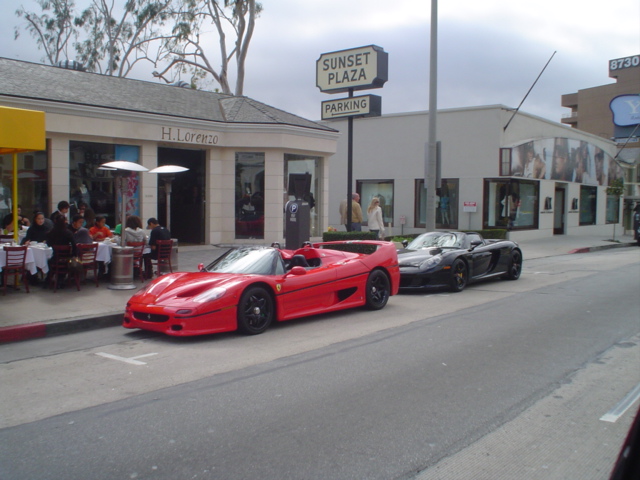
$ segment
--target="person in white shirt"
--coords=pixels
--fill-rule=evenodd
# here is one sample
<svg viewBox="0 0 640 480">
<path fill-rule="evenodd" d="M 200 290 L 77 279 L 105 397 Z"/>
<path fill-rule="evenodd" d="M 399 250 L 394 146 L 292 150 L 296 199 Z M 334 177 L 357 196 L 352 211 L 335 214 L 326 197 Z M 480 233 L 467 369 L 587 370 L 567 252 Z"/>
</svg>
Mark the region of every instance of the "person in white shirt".
<svg viewBox="0 0 640 480">
<path fill-rule="evenodd" d="M 384 238 L 385 233 L 384 220 L 383 222 L 382 210 L 380 206 L 380 201 L 378 197 L 373 197 L 369 206 L 367 210 L 369 231 L 375 233 L 378 238 Z"/>
</svg>

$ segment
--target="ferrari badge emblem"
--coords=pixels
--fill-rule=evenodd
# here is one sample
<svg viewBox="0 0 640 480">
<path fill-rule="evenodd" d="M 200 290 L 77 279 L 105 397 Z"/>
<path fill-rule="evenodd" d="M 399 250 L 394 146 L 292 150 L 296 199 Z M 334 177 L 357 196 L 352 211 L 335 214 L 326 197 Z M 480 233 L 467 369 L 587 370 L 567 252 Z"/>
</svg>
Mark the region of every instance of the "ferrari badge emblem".
<svg viewBox="0 0 640 480">
<path fill-rule="evenodd" d="M 279 292 L 280 292 L 282 287 L 281 288 L 281 284 L 277 284 L 276 286 L 276 290 Z"/>
</svg>

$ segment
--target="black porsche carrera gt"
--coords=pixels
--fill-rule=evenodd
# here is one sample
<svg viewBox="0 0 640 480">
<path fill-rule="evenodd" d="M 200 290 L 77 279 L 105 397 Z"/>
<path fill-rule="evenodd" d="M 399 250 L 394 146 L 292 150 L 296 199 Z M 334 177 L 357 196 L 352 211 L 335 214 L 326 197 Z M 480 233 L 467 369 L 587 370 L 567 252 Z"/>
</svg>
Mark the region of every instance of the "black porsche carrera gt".
<svg viewBox="0 0 640 480">
<path fill-rule="evenodd" d="M 448 288 L 454 292 L 461 292 L 467 284 L 481 280 L 499 277 L 516 281 L 520 276 L 523 260 L 523 255 L 517 243 L 506 240 L 485 240 L 479 233 L 468 233 L 444 231 L 422 234 L 397 252 L 400 270 L 400 289 L 405 291 L 435 288 Z"/>
</svg>

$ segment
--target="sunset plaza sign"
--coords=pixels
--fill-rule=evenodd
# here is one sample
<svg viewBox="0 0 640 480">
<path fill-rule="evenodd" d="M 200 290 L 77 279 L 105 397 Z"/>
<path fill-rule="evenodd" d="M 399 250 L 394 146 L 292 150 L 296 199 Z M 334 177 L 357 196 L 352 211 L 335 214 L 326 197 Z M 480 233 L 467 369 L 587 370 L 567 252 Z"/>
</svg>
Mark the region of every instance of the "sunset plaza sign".
<svg viewBox="0 0 640 480">
<path fill-rule="evenodd" d="M 388 54 L 380 47 L 373 45 L 322 54 L 316 63 L 316 85 L 324 93 L 337 93 L 352 90 L 361 90 L 375 88 L 381 88 L 388 79 Z"/>
</svg>

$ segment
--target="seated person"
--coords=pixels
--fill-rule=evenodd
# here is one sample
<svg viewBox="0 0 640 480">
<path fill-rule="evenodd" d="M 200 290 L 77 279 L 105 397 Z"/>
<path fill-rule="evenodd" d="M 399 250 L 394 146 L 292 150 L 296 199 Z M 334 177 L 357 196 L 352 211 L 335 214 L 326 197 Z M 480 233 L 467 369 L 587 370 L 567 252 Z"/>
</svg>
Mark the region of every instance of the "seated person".
<svg viewBox="0 0 640 480">
<path fill-rule="evenodd" d="M 142 228 L 142 223 L 141 218 L 135 215 L 132 215 L 127 218 L 125 225 L 125 230 L 124 234 L 126 243 L 133 242 L 142 242 L 146 243 L 147 240 L 145 232 Z"/>
<path fill-rule="evenodd" d="M 72 222 L 69 226 L 69 228 L 73 234 L 76 243 L 92 243 L 93 241 L 92 237 L 87 229 L 83 227 L 85 220 L 82 214 L 76 214 L 73 218 Z"/>
<path fill-rule="evenodd" d="M 99 242 L 104 240 L 104 239 L 113 237 L 113 234 L 107 226 L 106 228 L 106 220 L 104 216 L 100 215 L 96 217 L 94 226 L 89 229 L 89 233 L 92 239 Z"/>
<path fill-rule="evenodd" d="M 42 243 L 46 241 L 46 235 L 49 230 L 45 224 L 45 217 L 43 212 L 37 212 L 34 217 L 32 225 L 28 229 L 24 238 L 21 243 L 23 245 L 28 245 L 32 242 Z"/>
<path fill-rule="evenodd" d="M 3 218 L 2 225 L 2 229 L 1 233 L 5 235 L 8 235 L 14 233 L 13 214 L 8 214 Z"/>
<path fill-rule="evenodd" d="M 156 241 L 159 240 L 167 240 L 171 239 L 171 235 L 168 229 L 161 226 L 156 218 L 152 217 L 148 219 L 147 225 L 147 229 L 151 231 L 149 237 L 149 244 L 151 252 L 147 254 L 144 254 L 144 258 L 146 277 L 148 279 L 153 277 L 152 266 L 151 260 L 157 260 L 158 256 Z"/>
</svg>

